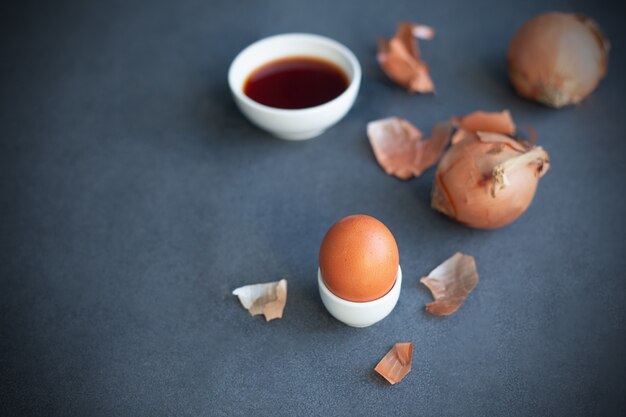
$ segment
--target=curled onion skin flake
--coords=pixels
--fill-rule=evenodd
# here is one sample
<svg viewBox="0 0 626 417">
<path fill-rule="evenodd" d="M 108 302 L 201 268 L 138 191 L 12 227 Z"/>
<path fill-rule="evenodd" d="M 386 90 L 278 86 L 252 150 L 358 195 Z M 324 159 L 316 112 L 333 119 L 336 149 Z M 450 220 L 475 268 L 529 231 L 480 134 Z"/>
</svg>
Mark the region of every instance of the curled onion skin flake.
<svg viewBox="0 0 626 417">
<path fill-rule="evenodd" d="M 422 132 L 406 120 L 396 117 L 391 117 L 368 123 L 367 130 L 368 137 L 377 161 L 386 173 L 401 179 L 406 180 L 415 176 L 419 176 L 427 169 L 437 163 L 449 142 L 452 129 L 451 122 L 440 122 L 433 127 L 430 138 L 424 141 Z"/>
<path fill-rule="evenodd" d="M 431 314 L 438 315 L 449 315 L 457 311 L 471 292 L 476 286 L 479 280 L 474 257 L 457 252 L 455 255 L 445 261 L 432 271 L 426 276 L 421 278 L 420 282 L 429 288 L 435 301 L 426 305 L 426 311 Z"/>
<path fill-rule="evenodd" d="M 434 37 L 434 31 L 430 26 L 405 22 L 401 22 L 393 38 L 389 39 L 379 39 L 377 59 L 383 71 L 392 81 L 405 88 L 411 93 L 434 93 L 434 85 L 430 77 L 428 67 L 422 59 L 416 39 L 424 39 L 429 40 Z"/>
<path fill-rule="evenodd" d="M 457 221 L 473 228 L 486 229 L 494 229 L 510 224 L 526 211 L 533 200 L 539 179 L 549 170 L 549 160 L 547 152 L 541 147 L 529 147 L 504 135 L 495 133 L 479 132 L 475 134 L 469 134 L 461 141 L 450 147 L 439 162 L 432 194 L 432 207 Z"/>
<path fill-rule="evenodd" d="M 409 342 L 403 343 L 396 343 L 392 349 L 382 358 L 375 368 L 375 371 L 388 381 L 390 384 L 394 385 L 399 382 L 411 371 L 412 363 L 413 343 Z"/>
<path fill-rule="evenodd" d="M 250 315 L 254 316 L 262 314 L 268 322 L 274 319 L 278 319 L 282 318 L 287 298 L 287 280 L 283 279 L 279 281 L 258 284 L 248 285 L 235 289 L 232 294 L 237 296 L 243 307 L 249 311 Z"/>
<path fill-rule="evenodd" d="M 516 127 L 511 114 L 507 109 L 500 112 L 485 112 L 479 110 L 463 116 L 455 116 L 451 118 L 452 125 L 457 128 L 451 140 L 453 145 L 479 131 L 505 134 L 512 135 L 516 133 Z"/>
<path fill-rule="evenodd" d="M 555 12 L 549 12 L 537 16 L 529 20 L 517 31 L 510 44 L 507 56 L 508 75 L 518 94 L 526 98 L 540 102 L 550 107 L 559 108 L 580 102 L 593 92 L 607 71 L 609 44 L 599 27 L 594 21 L 580 14 Z"/>
<path fill-rule="evenodd" d="M 464 139 L 473 137 L 474 135 L 475 134 L 471 132 L 463 129 L 458 128 L 452 136 L 451 140 L 451 144 L 454 145 L 464 140 Z"/>
<path fill-rule="evenodd" d="M 452 123 L 460 129 L 472 132 L 482 131 L 512 135 L 516 132 L 516 127 L 510 112 L 506 109 L 501 112 L 492 112 L 476 111 L 461 117 L 452 117 Z"/>
<path fill-rule="evenodd" d="M 384 169 L 387 174 L 392 175 L 404 180 L 408 179 L 420 173 L 415 170 L 421 158 L 421 141 L 423 137 L 422 132 L 406 120 L 395 117 L 369 122 L 367 128 L 368 137 L 375 156 L 380 166 Z"/>
<path fill-rule="evenodd" d="M 449 122 L 440 122 L 435 124 L 431 132 L 431 137 L 422 142 L 422 146 L 423 152 L 420 164 L 421 173 L 437 163 L 443 154 L 450 141 L 451 135 L 453 128 Z"/>
</svg>

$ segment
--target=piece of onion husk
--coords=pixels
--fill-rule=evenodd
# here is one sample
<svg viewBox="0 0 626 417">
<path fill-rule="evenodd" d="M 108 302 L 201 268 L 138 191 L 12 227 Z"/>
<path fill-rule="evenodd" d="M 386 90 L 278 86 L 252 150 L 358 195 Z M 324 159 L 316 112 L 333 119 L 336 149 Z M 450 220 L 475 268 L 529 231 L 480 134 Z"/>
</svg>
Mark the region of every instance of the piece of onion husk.
<svg viewBox="0 0 626 417">
<path fill-rule="evenodd" d="M 445 261 L 427 275 L 421 278 L 420 282 L 427 286 L 431 292 L 435 301 L 426 305 L 426 311 L 431 314 L 438 315 L 449 315 L 457 311 L 478 283 L 479 279 L 477 271 L 474 257 L 457 252 L 457 253 Z"/>
<path fill-rule="evenodd" d="M 452 128 L 452 124 L 448 122 L 440 122 L 433 127 L 430 138 L 424 140 L 422 132 L 408 121 L 397 117 L 392 117 L 368 123 L 367 132 L 375 157 L 386 173 L 405 180 L 420 175 L 427 169 L 437 163 L 444 151 L 449 141 Z"/>
<path fill-rule="evenodd" d="M 465 137 L 459 142 L 451 146 L 441 159 L 437 169 L 432 195 L 432 207 L 452 218 L 471 227 L 483 229 L 492 229 L 502 227 L 514 221 L 528 208 L 534 197 L 539 178 L 545 174 L 549 168 L 548 154 L 543 148 L 515 140 L 503 134 L 481 132 L 471 133 L 467 131 Z"/>
<path fill-rule="evenodd" d="M 375 368 L 375 371 L 385 378 L 389 383 L 393 385 L 401 381 L 411 370 L 412 365 L 413 343 L 409 342 L 403 343 L 396 343 L 392 349 L 384 356 Z"/>
<path fill-rule="evenodd" d="M 434 36 L 434 29 L 425 25 L 401 21 L 394 36 L 390 39 L 379 38 L 377 59 L 383 71 L 392 80 L 412 93 L 434 93 L 435 88 L 429 73 L 429 68 L 422 59 L 417 39 L 431 40 Z"/>
<path fill-rule="evenodd" d="M 580 14 L 555 12 L 548 12 L 535 17 L 526 22 L 516 33 L 509 46 L 507 60 L 509 77 L 514 87 L 521 96 L 558 108 L 582 101 L 594 90 L 607 71 L 609 44 L 599 27 L 594 21 Z"/>
<path fill-rule="evenodd" d="M 235 289 L 232 293 L 238 297 L 243 307 L 247 309 L 252 316 L 264 314 L 266 321 L 282 318 L 287 298 L 287 280 L 283 279 L 279 281 L 258 284 L 248 285 Z"/>
</svg>

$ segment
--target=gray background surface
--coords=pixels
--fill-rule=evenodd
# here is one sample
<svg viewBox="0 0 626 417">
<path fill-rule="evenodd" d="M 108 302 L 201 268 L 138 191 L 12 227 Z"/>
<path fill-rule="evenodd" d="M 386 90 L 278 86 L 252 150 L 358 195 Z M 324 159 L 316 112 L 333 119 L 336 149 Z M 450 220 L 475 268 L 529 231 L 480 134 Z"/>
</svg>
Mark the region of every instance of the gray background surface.
<svg viewBox="0 0 626 417">
<path fill-rule="evenodd" d="M 3 415 L 79 416 L 234 415 L 485 415 L 585 416 L 622 414 L 626 407 L 625 308 L 626 270 L 624 98 L 626 69 L 623 12 L 600 2 L 404 1 L 391 2 L 199 1 L 150 1 L 4 3 L 0 24 L 0 407 Z M 364 132 L 367 121 L 394 115 L 407 118 L 427 133 L 434 122 L 478 109 L 497 110 L 509 108 L 520 125 L 533 125 L 551 156 L 552 169 L 542 180 L 531 208 L 511 227 L 489 232 L 470 230 L 429 209 L 433 171 L 406 183 L 385 175 L 375 162 Z M 273 139 L 249 124 L 234 106 L 225 81 L 229 63 L 241 49 L 261 37 L 294 30 L 332 36 L 352 49 L 362 64 L 364 79 L 356 105 L 343 121 L 319 138 L 301 144 Z M 503 59 L 514 30 L 535 13 L 552 9 L 583 11 L 598 20 L 613 44 L 608 75 L 594 95 L 581 106 L 555 111 L 518 98 L 507 81 Z M 322 307 L 315 283 L 320 240 L 332 223 L 350 213 L 367 213 L 384 221 L 396 236 L 405 277 L 400 301 L 388 319 L 367 329 L 351 329 L 334 320 Z M 437 89 L 437 95 L 411 96 L 386 80 L 375 60 L 376 37 L 390 36 L 401 18 L 429 24 L 438 29 L 435 40 L 421 43 Z M 458 250 L 476 256 L 481 282 L 461 309 L 449 318 L 427 317 L 422 308 L 432 297 L 417 279 Z M 289 280 L 289 296 L 284 319 L 268 323 L 248 315 L 230 291 L 241 285 L 283 278 Z M 391 387 L 371 370 L 393 343 L 414 341 L 413 371 L 399 384 Z"/>
</svg>

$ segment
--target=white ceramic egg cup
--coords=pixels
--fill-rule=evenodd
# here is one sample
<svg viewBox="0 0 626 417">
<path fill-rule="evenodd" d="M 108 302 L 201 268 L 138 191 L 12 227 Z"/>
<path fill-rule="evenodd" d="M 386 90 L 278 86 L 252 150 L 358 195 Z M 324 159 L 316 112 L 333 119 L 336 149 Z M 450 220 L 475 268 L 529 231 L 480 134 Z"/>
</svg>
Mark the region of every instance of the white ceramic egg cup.
<svg viewBox="0 0 626 417">
<path fill-rule="evenodd" d="M 340 321 L 350 326 L 359 328 L 371 326 L 388 316 L 397 303 L 401 290 L 402 272 L 399 265 L 395 283 L 391 290 L 387 294 L 380 298 L 369 302 L 353 302 L 345 300 L 333 294 L 327 287 L 323 281 L 319 267 L 318 269 L 318 285 L 321 298 L 324 305 L 331 315 Z"/>
<path fill-rule="evenodd" d="M 237 105 L 244 115 L 255 125 L 277 137 L 290 140 L 300 140 L 309 139 L 319 135 L 343 118 L 353 105 L 358 92 L 361 80 L 361 68 L 357 59 L 349 49 L 332 39 L 312 34 L 291 33 L 268 37 L 253 43 L 238 54 L 230 66 L 228 80 L 231 91 Z M 311 56 L 321 58 L 336 64 L 346 73 L 350 84 L 342 94 L 330 101 L 317 106 L 300 109 L 280 109 L 261 104 L 248 97 L 243 90 L 246 79 L 254 70 L 271 61 L 292 56 Z"/>
</svg>

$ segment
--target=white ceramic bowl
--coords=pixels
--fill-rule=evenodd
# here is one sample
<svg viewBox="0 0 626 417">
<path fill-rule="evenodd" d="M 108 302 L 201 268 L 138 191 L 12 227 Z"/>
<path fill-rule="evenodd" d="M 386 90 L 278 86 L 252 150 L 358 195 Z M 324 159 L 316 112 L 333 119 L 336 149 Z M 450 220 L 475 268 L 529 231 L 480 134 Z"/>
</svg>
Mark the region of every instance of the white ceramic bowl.
<svg viewBox="0 0 626 417">
<path fill-rule="evenodd" d="M 257 126 L 280 138 L 292 140 L 300 140 L 312 138 L 319 135 L 343 118 L 352 106 L 358 93 L 361 80 L 361 68 L 354 54 L 343 45 L 333 40 L 319 35 L 293 33 L 273 36 L 255 42 L 239 53 L 230 66 L 228 77 L 229 85 L 237 105 L 245 116 Z M 290 56 L 312 56 L 325 59 L 338 65 L 346 74 L 349 80 L 349 86 L 341 95 L 330 101 L 318 106 L 295 110 L 274 108 L 259 103 L 246 96 L 243 89 L 247 77 L 260 66 L 270 61 Z"/>
<path fill-rule="evenodd" d="M 331 315 L 341 322 L 353 327 L 367 327 L 376 323 L 388 316 L 397 303 L 401 291 L 402 273 L 400 266 L 398 266 L 398 271 L 395 283 L 391 290 L 387 294 L 380 298 L 369 302 L 353 302 L 345 300 L 333 294 L 327 287 L 323 281 L 320 270 L 318 267 L 318 285 L 321 298 L 324 305 Z"/>
</svg>

